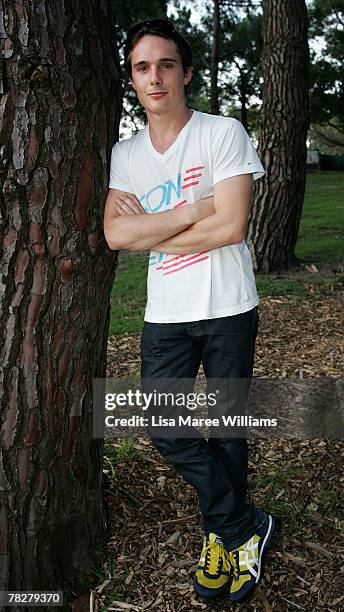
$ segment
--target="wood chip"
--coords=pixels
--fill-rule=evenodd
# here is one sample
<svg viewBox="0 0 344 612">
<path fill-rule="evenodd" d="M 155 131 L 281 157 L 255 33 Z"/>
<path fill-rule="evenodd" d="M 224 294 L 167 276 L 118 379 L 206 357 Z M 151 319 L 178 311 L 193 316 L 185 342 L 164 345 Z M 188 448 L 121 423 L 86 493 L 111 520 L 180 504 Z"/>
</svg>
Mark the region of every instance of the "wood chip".
<svg viewBox="0 0 344 612">
<path fill-rule="evenodd" d="M 304 607 L 284 597 L 281 597 L 282 600 L 288 603 L 294 607 L 298 608 L 296 609 L 307 610 Z"/>
<path fill-rule="evenodd" d="M 129 585 L 134 575 L 134 573 L 131 569 L 127 577 L 124 582 L 125 585 Z"/>
<path fill-rule="evenodd" d="M 206 609 L 207 607 L 208 606 L 204 603 L 199 602 L 197 601 L 193 598 L 191 598 L 190 602 L 193 606 L 198 607 L 202 609 Z"/>
<path fill-rule="evenodd" d="M 132 604 L 129 604 L 125 602 L 117 601 L 116 600 L 111 602 L 111 606 L 116 606 L 116 608 L 123 610 L 129 610 L 132 612 L 142 612 L 142 607 L 139 607 Z"/>
<path fill-rule="evenodd" d="M 332 558 L 334 555 L 335 554 L 327 550 L 321 545 L 317 543 L 313 542 L 306 542 L 306 546 L 311 549 L 320 554 L 322 554 L 326 556 L 327 557 Z"/>
<path fill-rule="evenodd" d="M 265 612 L 273 612 L 273 609 L 264 593 L 262 592 L 260 592 L 260 598 L 263 604 Z"/>
<path fill-rule="evenodd" d="M 330 605 L 335 606 L 337 606 L 340 602 L 344 600 L 344 595 L 340 596 L 342 597 L 339 597 L 332 601 Z"/>
<path fill-rule="evenodd" d="M 180 533 L 178 530 L 171 535 L 165 543 L 169 545 L 174 544 L 178 539 L 180 535 Z"/>
<path fill-rule="evenodd" d="M 294 563 L 304 565 L 305 561 L 306 560 L 300 557 L 299 557 L 287 552 L 285 555 L 284 555 L 287 561 L 291 561 Z"/>
<path fill-rule="evenodd" d="M 184 567 L 188 567 L 194 565 L 195 563 L 199 563 L 197 559 L 179 559 L 181 560 L 173 561 L 171 564 L 172 566 L 181 568 Z"/>
</svg>

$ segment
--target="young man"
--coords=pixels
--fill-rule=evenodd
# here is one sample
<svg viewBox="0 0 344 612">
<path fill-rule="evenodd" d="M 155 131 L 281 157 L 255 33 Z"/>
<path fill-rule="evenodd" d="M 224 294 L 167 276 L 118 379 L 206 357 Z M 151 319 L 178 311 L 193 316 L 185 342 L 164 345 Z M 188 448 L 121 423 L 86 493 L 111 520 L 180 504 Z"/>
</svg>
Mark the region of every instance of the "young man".
<svg viewBox="0 0 344 612">
<path fill-rule="evenodd" d="M 150 249 L 148 280 L 148 298 L 141 342 L 143 379 L 195 379 L 201 362 L 207 379 L 248 379 L 252 376 L 254 349 L 258 323 L 258 299 L 249 251 L 244 241 L 253 181 L 265 173 L 243 126 L 235 119 L 209 115 L 187 108 L 184 89 L 192 77 L 192 56 L 190 46 L 169 20 L 153 20 L 135 25 L 128 33 L 125 51 L 125 59 L 132 86 L 146 112 L 148 125 L 132 138 L 115 144 L 112 151 L 110 182 L 104 217 L 104 232 L 109 248 L 137 251 Z M 247 443 L 243 438 L 179 438 L 153 438 L 157 449 L 197 491 L 204 524 L 203 548 L 194 583 L 196 592 L 204 598 L 212 598 L 228 590 L 231 601 L 241 601 L 250 593 L 260 578 L 263 556 L 276 528 L 276 519 L 246 502 L 247 474 Z"/>
</svg>

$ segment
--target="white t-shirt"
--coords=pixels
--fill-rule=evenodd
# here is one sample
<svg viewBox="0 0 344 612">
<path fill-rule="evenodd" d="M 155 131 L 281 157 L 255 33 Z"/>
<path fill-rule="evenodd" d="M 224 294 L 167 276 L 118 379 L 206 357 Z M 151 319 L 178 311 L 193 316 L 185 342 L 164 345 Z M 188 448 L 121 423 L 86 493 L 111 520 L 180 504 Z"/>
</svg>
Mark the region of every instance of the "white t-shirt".
<svg viewBox="0 0 344 612">
<path fill-rule="evenodd" d="M 147 126 L 132 137 L 115 144 L 112 150 L 109 187 L 134 193 L 147 212 L 152 214 L 188 204 L 213 194 L 215 184 L 232 176 L 249 173 L 256 179 L 264 175 L 264 170 L 249 137 L 241 123 L 235 119 L 211 115 L 193 110 L 192 116 L 168 150 L 162 154 L 153 147 Z M 244 240 L 239 243 L 210 250 L 205 249 L 196 254 L 174 255 L 151 251 L 148 264 L 147 297 L 145 320 L 149 322 L 165 323 L 194 321 L 234 315 L 250 310 L 259 303 L 249 250 Z"/>
</svg>

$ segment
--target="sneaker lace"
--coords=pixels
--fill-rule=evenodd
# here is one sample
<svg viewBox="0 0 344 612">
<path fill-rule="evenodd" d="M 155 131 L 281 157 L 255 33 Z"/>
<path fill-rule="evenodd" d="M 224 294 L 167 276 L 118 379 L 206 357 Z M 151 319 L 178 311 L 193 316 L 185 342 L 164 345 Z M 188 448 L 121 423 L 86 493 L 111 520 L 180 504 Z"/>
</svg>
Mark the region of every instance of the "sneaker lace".
<svg viewBox="0 0 344 612">
<path fill-rule="evenodd" d="M 235 550 L 234 551 L 228 552 L 228 554 L 229 562 L 231 566 L 233 571 L 233 575 L 234 579 L 239 575 L 239 551 Z"/>
<path fill-rule="evenodd" d="M 205 547 L 204 551 L 205 557 L 205 569 L 211 574 L 217 574 L 220 570 L 220 562 L 222 559 L 222 570 L 230 570 L 230 564 L 228 558 L 228 554 L 224 547 L 222 543 L 217 542 L 209 543 Z"/>
</svg>

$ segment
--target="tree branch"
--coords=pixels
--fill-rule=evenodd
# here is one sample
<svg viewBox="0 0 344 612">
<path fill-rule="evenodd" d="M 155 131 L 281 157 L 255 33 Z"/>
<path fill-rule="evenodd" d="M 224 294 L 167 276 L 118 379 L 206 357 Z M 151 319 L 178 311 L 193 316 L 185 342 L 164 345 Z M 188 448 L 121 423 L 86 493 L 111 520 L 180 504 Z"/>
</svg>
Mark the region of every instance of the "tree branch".
<svg viewBox="0 0 344 612">
<path fill-rule="evenodd" d="M 326 124 L 333 128 L 337 130 L 339 133 L 344 135 L 344 130 L 336 125 L 334 124 L 329 120 Z"/>
<path fill-rule="evenodd" d="M 339 23 L 344 27 L 344 21 L 340 16 L 337 10 L 335 10 L 333 11 Z"/>
<path fill-rule="evenodd" d="M 320 130 L 314 126 L 313 125 L 310 129 L 327 143 L 332 145 L 339 146 L 344 148 L 344 140 L 342 141 L 336 139 L 325 134 Z"/>
</svg>

